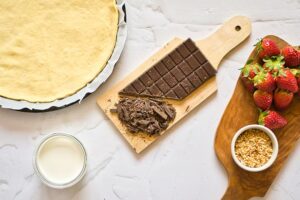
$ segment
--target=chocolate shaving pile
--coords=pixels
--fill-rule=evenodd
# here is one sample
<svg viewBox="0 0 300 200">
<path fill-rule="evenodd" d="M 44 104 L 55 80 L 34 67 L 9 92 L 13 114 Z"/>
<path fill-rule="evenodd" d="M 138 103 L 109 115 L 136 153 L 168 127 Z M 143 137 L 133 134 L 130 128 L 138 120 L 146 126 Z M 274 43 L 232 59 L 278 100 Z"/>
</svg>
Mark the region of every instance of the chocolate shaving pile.
<svg viewBox="0 0 300 200">
<path fill-rule="evenodd" d="M 127 128 L 130 132 L 135 133 L 139 131 L 145 132 L 151 134 L 157 134 L 161 132 L 167 128 L 169 124 L 176 116 L 176 112 L 173 106 L 163 101 L 155 99 L 131 98 L 121 98 L 118 104 L 116 104 L 116 109 L 111 109 L 111 112 L 117 113 L 118 117 Z"/>
</svg>

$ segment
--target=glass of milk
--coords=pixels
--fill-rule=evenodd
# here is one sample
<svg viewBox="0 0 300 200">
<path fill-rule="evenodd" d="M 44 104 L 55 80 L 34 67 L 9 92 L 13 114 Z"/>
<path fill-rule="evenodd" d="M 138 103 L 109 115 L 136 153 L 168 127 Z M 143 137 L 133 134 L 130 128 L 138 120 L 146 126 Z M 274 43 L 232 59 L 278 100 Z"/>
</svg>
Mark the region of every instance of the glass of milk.
<svg viewBox="0 0 300 200">
<path fill-rule="evenodd" d="M 51 187 L 60 189 L 70 187 L 80 181 L 84 175 L 86 171 L 87 156 L 86 151 L 82 143 L 75 137 L 71 135 L 62 133 L 55 133 L 45 137 L 38 146 L 35 152 L 33 163 L 34 167 L 36 173 L 42 181 L 47 185 Z"/>
</svg>

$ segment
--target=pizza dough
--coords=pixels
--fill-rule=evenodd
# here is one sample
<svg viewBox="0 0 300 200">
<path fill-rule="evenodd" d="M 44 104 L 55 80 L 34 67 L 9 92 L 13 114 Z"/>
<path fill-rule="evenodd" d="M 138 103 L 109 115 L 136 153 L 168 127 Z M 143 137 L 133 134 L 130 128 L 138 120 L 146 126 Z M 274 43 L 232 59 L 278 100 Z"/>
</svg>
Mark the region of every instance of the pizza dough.
<svg viewBox="0 0 300 200">
<path fill-rule="evenodd" d="M 116 38 L 118 27 L 118 13 L 115 0 L 53 0 L 49 1 L 41 0 L 0 0 L 0 96 L 17 100 L 25 100 L 31 102 L 49 102 L 66 97 L 75 93 L 89 83 L 99 74 L 106 64 L 112 53 L 116 42 Z"/>
</svg>

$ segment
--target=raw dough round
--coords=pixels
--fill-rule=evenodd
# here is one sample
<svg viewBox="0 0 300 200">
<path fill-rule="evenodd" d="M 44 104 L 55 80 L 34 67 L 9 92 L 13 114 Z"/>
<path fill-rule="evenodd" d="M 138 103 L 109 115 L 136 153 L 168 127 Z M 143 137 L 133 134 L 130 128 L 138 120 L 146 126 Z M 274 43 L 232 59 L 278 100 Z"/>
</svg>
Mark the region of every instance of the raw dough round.
<svg viewBox="0 0 300 200">
<path fill-rule="evenodd" d="M 116 42 L 116 38 L 118 27 L 118 12 L 115 0 L 53 0 L 49 1 L 41 0 L 0 0 L 0 96 L 17 100 L 25 100 L 31 102 L 49 102 L 66 97 L 75 93 L 91 81 L 99 74 L 106 64 L 112 53 Z"/>
</svg>

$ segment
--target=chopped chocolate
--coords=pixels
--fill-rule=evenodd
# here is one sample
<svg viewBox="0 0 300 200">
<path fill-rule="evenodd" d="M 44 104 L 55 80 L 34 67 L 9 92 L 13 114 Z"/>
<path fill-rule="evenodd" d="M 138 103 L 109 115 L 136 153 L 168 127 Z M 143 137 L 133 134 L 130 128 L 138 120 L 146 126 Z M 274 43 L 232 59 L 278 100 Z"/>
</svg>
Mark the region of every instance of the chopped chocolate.
<svg viewBox="0 0 300 200">
<path fill-rule="evenodd" d="M 190 38 L 188 39 L 159 61 L 142 75 L 119 92 L 121 95 L 154 97 L 181 100 L 190 94 L 199 87 L 207 80 L 216 74 L 216 71 Z"/>
<path fill-rule="evenodd" d="M 168 127 L 169 123 L 175 119 L 176 113 L 175 108 L 171 105 L 161 100 L 154 99 L 148 98 L 150 99 L 136 98 L 121 98 L 115 108 L 111 109 L 111 113 L 117 113 L 120 120 L 127 128 L 128 131 L 135 133 L 140 131 L 145 132 L 151 135 L 160 133 Z"/>
<path fill-rule="evenodd" d="M 156 114 L 157 113 L 164 121 L 167 120 L 168 116 L 166 115 L 164 111 L 160 110 L 158 107 L 153 106 L 152 108 Z"/>
<path fill-rule="evenodd" d="M 111 111 L 109 112 L 113 113 L 117 113 L 117 109 L 115 108 L 109 110 Z"/>
<path fill-rule="evenodd" d="M 174 120 L 176 115 L 176 112 L 174 108 L 170 106 L 168 106 L 165 104 L 161 105 L 163 106 L 163 110 L 164 110 L 171 120 Z"/>
</svg>

